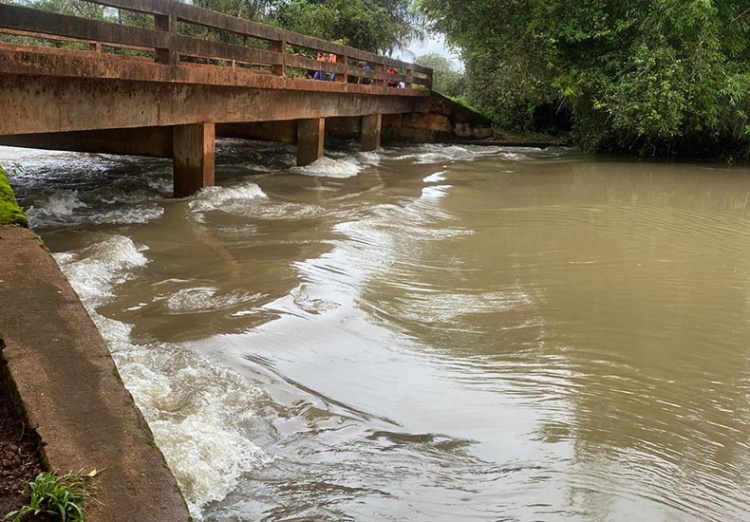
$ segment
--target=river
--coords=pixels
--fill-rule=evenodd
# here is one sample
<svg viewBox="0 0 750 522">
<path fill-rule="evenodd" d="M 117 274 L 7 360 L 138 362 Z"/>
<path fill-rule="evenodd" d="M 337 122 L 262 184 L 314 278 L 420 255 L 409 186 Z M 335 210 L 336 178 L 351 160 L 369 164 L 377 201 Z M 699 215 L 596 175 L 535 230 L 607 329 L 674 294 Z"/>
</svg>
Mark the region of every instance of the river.
<svg viewBox="0 0 750 522">
<path fill-rule="evenodd" d="M 34 227 L 48 245 L 106 339 L 123 378 L 143 412 L 196 517 L 205 521 L 733 521 L 750 520 L 750 168 L 700 163 L 643 162 L 585 156 L 570 150 L 433 145 L 385 148 L 375 153 L 358 153 L 346 142 L 311 167 L 294 168 L 294 147 L 224 139 L 217 148 L 217 186 L 188 199 L 171 199 L 171 162 L 160 160 L 0 148 L 0 159 Z"/>
</svg>

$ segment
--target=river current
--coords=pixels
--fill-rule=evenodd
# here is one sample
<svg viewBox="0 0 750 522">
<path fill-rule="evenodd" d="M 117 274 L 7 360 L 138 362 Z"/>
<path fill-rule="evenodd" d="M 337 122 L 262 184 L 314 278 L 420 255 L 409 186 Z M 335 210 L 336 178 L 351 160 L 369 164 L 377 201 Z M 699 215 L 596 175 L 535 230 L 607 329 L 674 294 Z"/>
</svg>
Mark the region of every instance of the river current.
<svg viewBox="0 0 750 522">
<path fill-rule="evenodd" d="M 108 343 L 124 381 L 147 420 L 198 521 L 750 521 L 750 169 L 702 163 L 662 163 L 588 157 L 569 150 L 433 145 L 359 153 L 346 143 L 311 167 L 294 168 L 294 147 L 224 139 L 217 148 L 217 186 L 185 199 L 171 199 L 171 162 L 161 160 L 0 148 L 0 160 L 33 226 L 46 242 Z"/>
</svg>

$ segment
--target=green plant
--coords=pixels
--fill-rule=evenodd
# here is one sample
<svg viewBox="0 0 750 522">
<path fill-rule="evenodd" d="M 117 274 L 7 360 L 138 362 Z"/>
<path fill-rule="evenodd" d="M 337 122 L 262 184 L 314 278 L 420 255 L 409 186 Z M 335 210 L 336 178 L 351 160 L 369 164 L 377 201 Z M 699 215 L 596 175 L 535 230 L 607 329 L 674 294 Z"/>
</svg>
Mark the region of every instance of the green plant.
<svg viewBox="0 0 750 522">
<path fill-rule="evenodd" d="M 6 224 L 13 225 L 28 226 L 28 222 L 23 212 L 18 205 L 11 187 L 5 172 L 0 165 L 0 225 Z M 12 169 L 19 170 L 20 166 L 14 165 Z"/>
<path fill-rule="evenodd" d="M 89 480 L 99 472 L 95 470 L 85 476 L 80 473 L 67 473 L 63 475 L 58 475 L 48 472 L 42 472 L 28 485 L 31 495 L 29 503 L 20 508 L 5 515 L 3 520 L 22 521 L 28 515 L 38 516 L 43 514 L 55 517 L 63 522 L 83 522 L 86 502 L 92 498 L 96 491 L 95 485 Z"/>
</svg>

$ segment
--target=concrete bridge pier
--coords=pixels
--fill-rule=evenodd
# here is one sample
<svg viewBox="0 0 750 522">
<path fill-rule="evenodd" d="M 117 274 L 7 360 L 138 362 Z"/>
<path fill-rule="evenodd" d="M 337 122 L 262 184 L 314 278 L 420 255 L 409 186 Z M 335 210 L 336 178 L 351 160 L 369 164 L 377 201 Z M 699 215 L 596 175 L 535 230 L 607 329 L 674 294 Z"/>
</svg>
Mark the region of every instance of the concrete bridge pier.
<svg viewBox="0 0 750 522">
<path fill-rule="evenodd" d="M 370 115 L 362 116 L 361 121 L 361 143 L 360 147 L 363 152 L 373 151 L 380 147 L 382 118 L 380 114 Z"/>
<path fill-rule="evenodd" d="M 312 119 L 302 119 L 298 120 L 297 131 L 297 166 L 306 166 L 323 157 L 324 152 L 325 118 L 314 118 Z"/>
<path fill-rule="evenodd" d="M 196 193 L 202 188 L 214 186 L 215 148 L 215 124 L 211 123 L 196 124 L 173 126 L 173 141 L 174 197 L 186 197 Z"/>
</svg>

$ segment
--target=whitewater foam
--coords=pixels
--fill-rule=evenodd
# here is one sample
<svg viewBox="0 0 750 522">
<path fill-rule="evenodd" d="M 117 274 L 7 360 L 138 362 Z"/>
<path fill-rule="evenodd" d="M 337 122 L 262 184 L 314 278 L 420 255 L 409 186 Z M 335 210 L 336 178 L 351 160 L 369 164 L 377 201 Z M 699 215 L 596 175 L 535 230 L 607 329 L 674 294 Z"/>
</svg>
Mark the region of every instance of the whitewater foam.
<svg viewBox="0 0 750 522">
<path fill-rule="evenodd" d="M 218 289 L 214 287 L 200 286 L 202 287 L 184 288 L 169 296 L 166 301 L 166 306 L 169 311 L 174 314 L 210 312 L 231 308 L 243 303 L 260 299 L 264 295 L 258 293 L 254 294 L 237 291 L 229 294 L 223 295 L 218 294 Z"/>
<path fill-rule="evenodd" d="M 98 242 L 75 253 L 55 254 L 55 259 L 71 282 L 82 301 L 93 308 L 104 303 L 112 294 L 113 285 L 122 283 L 132 277 L 132 270 L 146 265 L 148 261 L 131 239 L 124 236 L 115 235 Z"/>
<path fill-rule="evenodd" d="M 266 195 L 258 185 L 254 183 L 246 183 L 246 184 L 230 187 L 220 187 L 216 186 L 203 189 L 198 194 L 189 204 L 190 209 L 194 212 L 207 212 L 217 210 L 221 210 L 229 212 L 235 211 L 241 209 L 254 200 L 267 199 Z"/>
<path fill-rule="evenodd" d="M 127 237 L 114 235 L 78 251 L 55 254 L 55 258 L 81 299 L 107 343 L 123 380 L 149 424 L 156 440 L 177 480 L 194 520 L 202 520 L 201 510 L 207 503 L 223 499 L 236 484 L 240 476 L 253 468 L 267 464 L 271 459 L 251 441 L 259 421 L 251 405 L 262 396 L 262 391 L 235 373 L 219 368 L 204 356 L 183 345 L 163 343 L 136 343 L 131 340 L 132 326 L 100 315 L 95 311 L 113 295 L 113 287 L 133 277 L 133 271 L 147 265 L 148 261 L 140 247 Z"/>
<path fill-rule="evenodd" d="M 424 178 L 423 177 L 423 182 L 428 183 L 436 183 L 440 182 L 445 181 L 445 173 L 444 171 L 440 171 L 433 174 Z"/>
<path fill-rule="evenodd" d="M 348 155 L 340 158 L 322 157 L 311 164 L 303 167 L 293 167 L 290 171 L 309 176 L 335 178 L 348 178 L 356 176 L 366 165 L 359 161 L 356 157 Z"/>
</svg>

